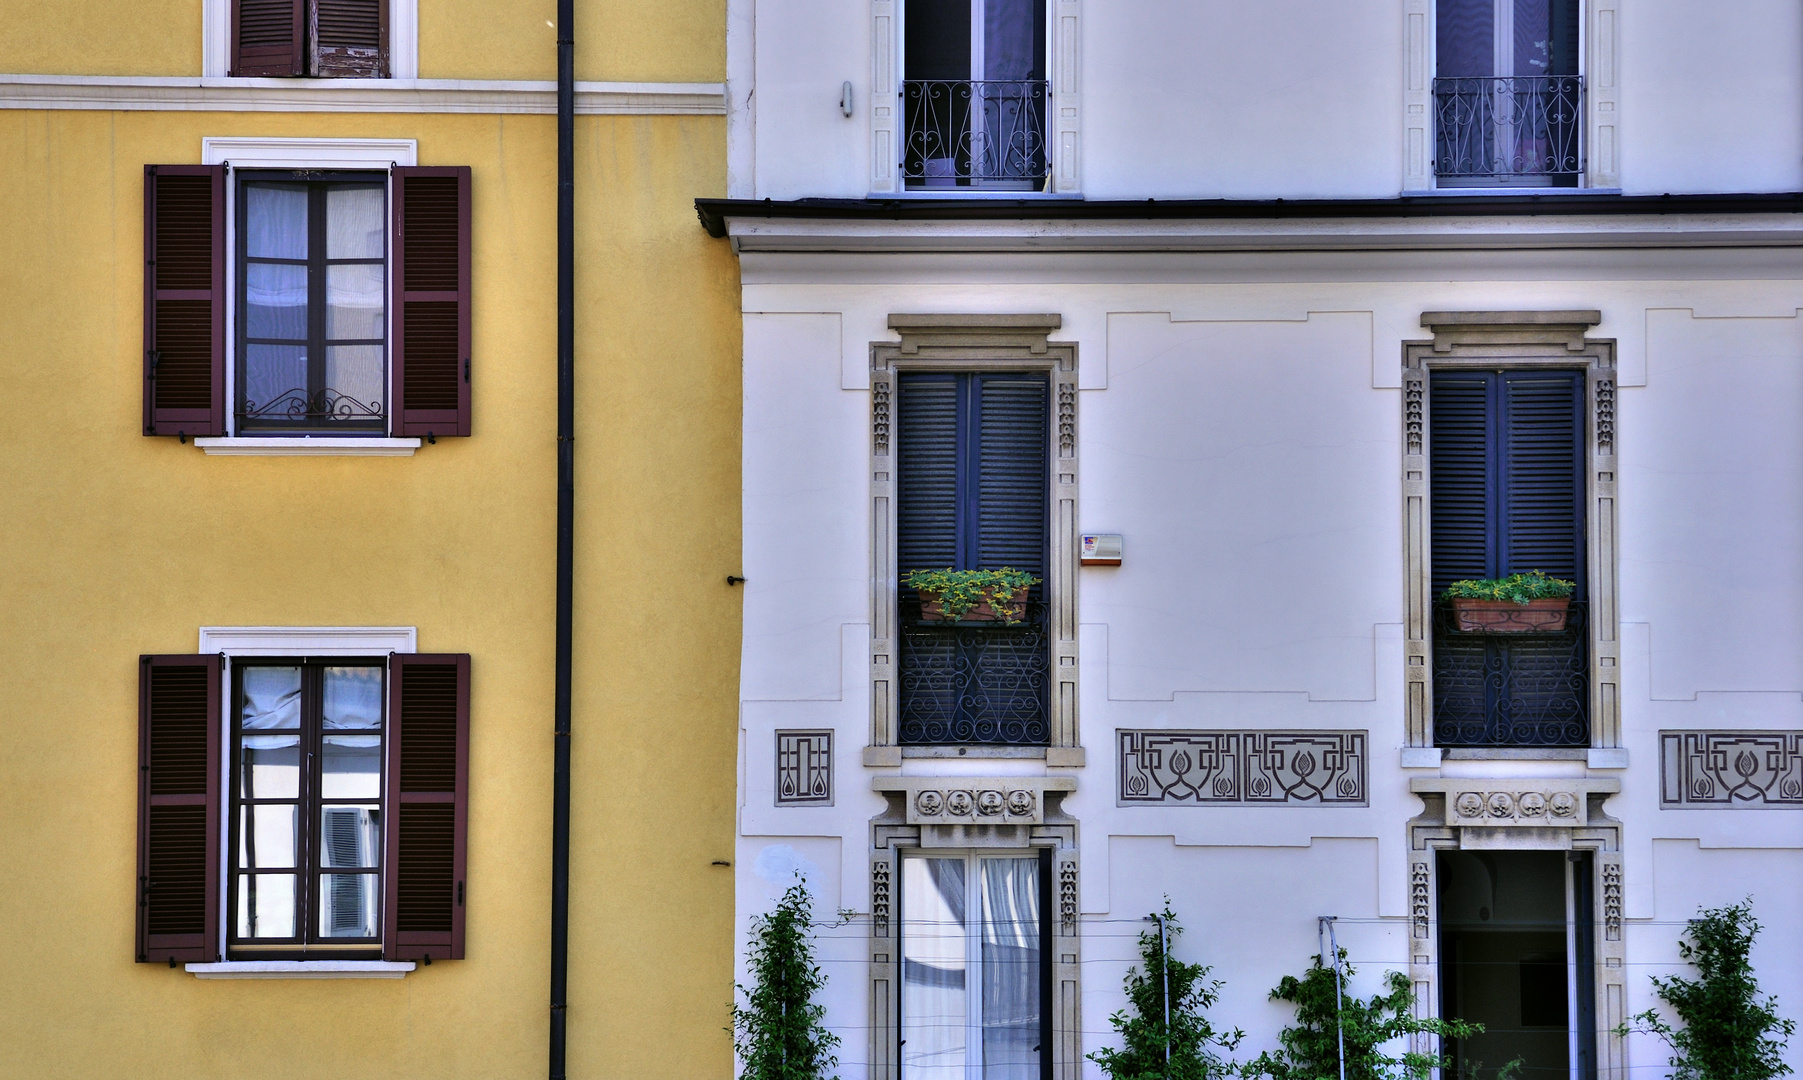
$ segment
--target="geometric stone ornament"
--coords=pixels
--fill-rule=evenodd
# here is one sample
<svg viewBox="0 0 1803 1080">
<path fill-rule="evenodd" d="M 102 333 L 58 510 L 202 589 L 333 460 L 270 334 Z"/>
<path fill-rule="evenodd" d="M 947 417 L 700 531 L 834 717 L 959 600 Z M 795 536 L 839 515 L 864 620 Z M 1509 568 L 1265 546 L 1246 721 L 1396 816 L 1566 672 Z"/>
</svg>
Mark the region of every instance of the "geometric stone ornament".
<svg viewBox="0 0 1803 1080">
<path fill-rule="evenodd" d="M 1367 804 L 1367 731 L 1319 730 L 1285 731 L 1119 730 L 1118 804 L 1123 805 L 1363 806 Z"/>
<path fill-rule="evenodd" d="M 776 736 L 776 805 L 832 805 L 832 732 L 825 730 L 777 731 Z"/>
<path fill-rule="evenodd" d="M 1443 794 L 1444 825 L 1456 827 L 1531 827 L 1582 828 L 1589 825 L 1587 794 L 1615 794 L 1621 790 L 1618 778 L 1532 778 L 1500 779 L 1417 777 L 1410 781 L 1411 792 Z"/>
<path fill-rule="evenodd" d="M 1044 823 L 1045 792 L 1074 792 L 1077 783 L 1073 777 L 909 777 L 887 775 L 872 777 L 874 791 L 903 794 L 908 825 L 1035 825 Z"/>
<path fill-rule="evenodd" d="M 1660 732 L 1662 785 L 1661 804 L 1667 808 L 1803 808 L 1803 731 L 1664 731 Z"/>
</svg>

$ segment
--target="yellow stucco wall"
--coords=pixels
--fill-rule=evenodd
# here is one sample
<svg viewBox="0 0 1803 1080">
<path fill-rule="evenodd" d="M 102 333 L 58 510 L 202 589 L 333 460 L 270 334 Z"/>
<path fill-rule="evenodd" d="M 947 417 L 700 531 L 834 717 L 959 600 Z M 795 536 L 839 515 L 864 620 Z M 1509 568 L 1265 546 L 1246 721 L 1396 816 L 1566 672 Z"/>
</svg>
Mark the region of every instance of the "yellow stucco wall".
<svg viewBox="0 0 1803 1080">
<path fill-rule="evenodd" d="M 555 487 L 555 127 L 551 116 L 342 116 L 0 111 L 0 495 L 0 922 L 8 948 L 0 992 L 0 1076 L 244 1077 L 535 1077 L 544 1075 L 547 1032 Z M 570 1053 L 576 1076 L 729 1077 L 732 871 L 709 864 L 732 852 L 739 595 L 722 578 L 738 571 L 738 278 L 728 248 L 699 230 L 690 200 L 724 187 L 723 119 L 591 117 L 578 121 L 578 496 Z M 420 648 L 474 656 L 467 960 L 434 964 L 398 981 L 201 981 L 182 971 L 133 963 L 137 654 L 194 651 L 200 625 L 417 625 Z M 196 162 L 204 135 L 414 137 L 421 163 L 474 166 L 474 438 L 442 440 L 411 458 L 225 458 L 140 433 L 143 164 Z"/>
<path fill-rule="evenodd" d="M 0 6 L 0 73 L 172 76 L 198 76 L 202 73 L 203 0 L 53 0 L 37 3 L 13 0 Z M 725 59 L 725 15 L 722 0 L 665 0 L 651 5 L 635 0 L 576 0 L 577 77 L 582 80 L 644 82 L 723 81 Z M 432 79 L 555 79 L 556 0 L 417 0 L 420 77 Z"/>
</svg>

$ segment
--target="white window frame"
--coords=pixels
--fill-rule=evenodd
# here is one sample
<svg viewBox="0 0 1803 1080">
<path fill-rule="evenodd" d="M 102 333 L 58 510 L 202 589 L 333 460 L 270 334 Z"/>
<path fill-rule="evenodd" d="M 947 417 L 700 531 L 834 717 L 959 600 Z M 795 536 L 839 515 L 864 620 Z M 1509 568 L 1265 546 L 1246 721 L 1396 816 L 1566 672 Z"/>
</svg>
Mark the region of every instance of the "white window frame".
<svg viewBox="0 0 1803 1080">
<path fill-rule="evenodd" d="M 1048 84 L 1046 111 L 1046 152 L 1052 171 L 1050 189 L 1044 192 L 966 188 L 932 191 L 906 188 L 900 176 L 906 122 L 899 104 L 903 71 L 905 0 L 870 0 L 871 35 L 873 64 L 868 109 L 871 138 L 870 194 L 898 194 L 913 198 L 1025 198 L 1078 195 L 1081 190 L 1081 100 L 1079 79 L 1081 27 L 1081 0 L 1039 0 L 1047 6 L 1046 35 L 1046 69 Z"/>
<path fill-rule="evenodd" d="M 367 627 L 241 627 L 213 626 L 199 628 L 198 653 L 221 655 L 221 710 L 217 720 L 223 745 L 229 745 L 234 705 L 230 692 L 232 659 L 245 657 L 364 656 L 385 658 L 391 653 L 417 653 L 417 627 L 405 626 Z M 400 978 L 416 968 L 413 961 L 354 960 L 311 960 L 232 961 L 186 964 L 184 969 L 202 979 L 236 978 Z M 218 955 L 226 957 L 230 915 L 226 903 L 232 861 L 228 843 L 219 844 L 219 924 Z M 221 795 L 220 822 L 224 829 L 230 806 L 231 763 L 222 752 L 219 788 Z"/>
<path fill-rule="evenodd" d="M 236 243 L 236 186 L 227 176 L 225 215 L 226 274 L 227 278 L 225 388 L 228 415 L 226 436 L 193 440 L 208 455 L 247 456 L 411 456 L 421 444 L 420 438 L 308 435 L 239 436 L 236 430 Z M 394 166 L 417 165 L 417 139 L 288 138 L 284 137 L 205 137 L 202 141 L 202 165 L 226 164 L 232 169 L 316 169 L 381 171 L 386 176 Z M 392 251 L 384 264 L 384 298 L 392 298 Z M 388 220 L 393 221 L 392 182 L 387 184 Z M 386 402 L 385 417 L 393 404 Z"/>
<path fill-rule="evenodd" d="M 385 0 L 389 5 L 389 63 L 391 78 L 380 82 L 418 79 L 418 0 Z M 203 0 L 203 78 L 227 78 L 231 61 L 231 16 L 232 0 Z M 296 80 L 282 79 L 275 81 L 290 82 Z"/>
</svg>

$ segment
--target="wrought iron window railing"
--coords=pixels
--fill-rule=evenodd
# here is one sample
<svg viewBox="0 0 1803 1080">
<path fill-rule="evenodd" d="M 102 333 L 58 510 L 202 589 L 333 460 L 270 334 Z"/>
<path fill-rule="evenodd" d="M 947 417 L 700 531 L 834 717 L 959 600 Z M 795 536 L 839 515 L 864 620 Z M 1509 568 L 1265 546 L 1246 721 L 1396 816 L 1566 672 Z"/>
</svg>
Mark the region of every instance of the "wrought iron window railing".
<svg viewBox="0 0 1803 1080">
<path fill-rule="evenodd" d="M 381 423 L 385 415 L 381 401 L 363 401 L 327 387 L 311 395 L 299 387 L 283 392 L 265 403 L 246 399 L 237 414 L 240 421 L 249 424 L 352 424 L 356 422 Z"/>
<path fill-rule="evenodd" d="M 929 623 L 917 621 L 917 600 L 903 597 L 904 620 L 900 628 L 900 744 L 965 744 L 1044 745 L 1049 742 L 1048 707 L 1049 659 L 1045 604 L 1028 603 L 1025 620 L 1018 625 Z"/>
<path fill-rule="evenodd" d="M 1033 190 L 1043 186 L 1047 174 L 1046 123 L 1048 84 L 1046 80 L 904 80 L 902 90 L 906 124 L 902 161 L 903 180 L 909 188 L 967 187 Z"/>
<path fill-rule="evenodd" d="M 1433 615 L 1433 723 L 1435 744 L 1444 747 L 1584 747 L 1589 745 L 1589 615 L 1587 603 L 1573 600 L 1570 605 L 1565 629 L 1558 632 L 1487 634 L 1458 632 L 1450 603 L 1437 600 Z"/>
<path fill-rule="evenodd" d="M 1584 167 L 1582 76 L 1559 76 L 1435 78 L 1436 140 L 1435 173 L 1442 180 L 1472 183 L 1574 183 Z"/>
</svg>

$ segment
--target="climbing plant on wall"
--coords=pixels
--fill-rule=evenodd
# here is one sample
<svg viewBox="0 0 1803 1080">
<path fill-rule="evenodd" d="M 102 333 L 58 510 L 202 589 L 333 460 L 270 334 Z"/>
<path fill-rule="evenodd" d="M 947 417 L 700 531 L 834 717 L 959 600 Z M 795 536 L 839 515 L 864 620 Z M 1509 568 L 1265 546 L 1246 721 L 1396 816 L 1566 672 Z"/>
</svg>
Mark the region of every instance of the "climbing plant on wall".
<svg viewBox="0 0 1803 1080">
<path fill-rule="evenodd" d="M 1168 952 L 1181 930 L 1167 898 L 1161 914 L 1148 917 L 1156 924 L 1139 936 L 1139 951 L 1145 967 L 1130 968 L 1124 984 L 1130 1007 L 1111 1015 L 1110 1022 L 1124 1043 L 1120 1049 L 1104 1048 L 1088 1055 L 1113 1080 L 1218 1080 L 1233 1075 L 1236 1067 L 1221 1058 L 1216 1049 L 1230 1053 L 1244 1036 L 1242 1031 L 1217 1032 L 1205 1015 L 1218 999 L 1221 982 L 1208 980 L 1210 967 L 1174 960 Z M 1162 919 L 1164 933 L 1155 925 Z"/>
<path fill-rule="evenodd" d="M 811 898 L 803 882 L 790 887 L 769 914 L 754 917 L 749 947 L 748 964 L 752 986 L 737 986 L 745 1002 L 732 1008 L 735 1049 L 743 1065 L 743 1080 L 826 1080 L 838 1062 L 831 1052 L 841 1041 L 824 1027 L 824 1008 L 813 1000 L 826 981 L 815 957 L 811 935 Z"/>
</svg>

